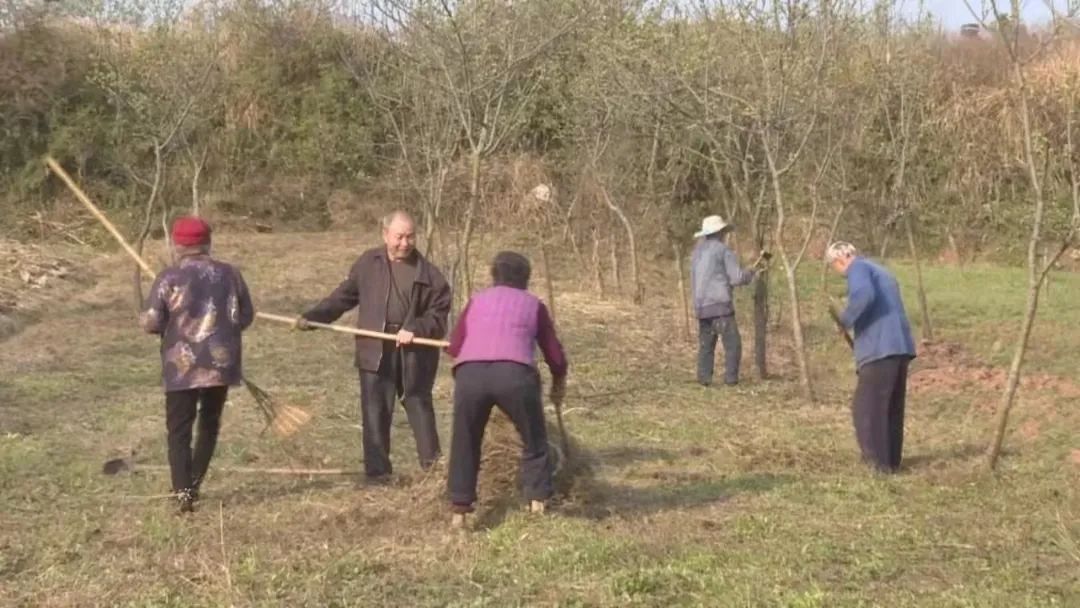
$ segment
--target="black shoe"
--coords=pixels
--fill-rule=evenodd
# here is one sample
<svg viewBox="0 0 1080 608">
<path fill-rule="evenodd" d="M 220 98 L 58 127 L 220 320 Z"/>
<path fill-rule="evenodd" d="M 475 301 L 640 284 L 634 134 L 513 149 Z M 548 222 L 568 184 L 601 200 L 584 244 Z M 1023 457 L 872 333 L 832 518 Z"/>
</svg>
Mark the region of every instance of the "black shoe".
<svg viewBox="0 0 1080 608">
<path fill-rule="evenodd" d="M 371 475 L 365 475 L 363 482 L 364 486 L 384 487 L 393 485 L 394 481 L 393 473 L 383 473 L 385 474 Z"/>
<path fill-rule="evenodd" d="M 178 491 L 175 495 L 178 503 L 178 514 L 184 514 L 194 512 L 195 508 L 194 507 L 195 499 L 191 488 Z"/>
</svg>

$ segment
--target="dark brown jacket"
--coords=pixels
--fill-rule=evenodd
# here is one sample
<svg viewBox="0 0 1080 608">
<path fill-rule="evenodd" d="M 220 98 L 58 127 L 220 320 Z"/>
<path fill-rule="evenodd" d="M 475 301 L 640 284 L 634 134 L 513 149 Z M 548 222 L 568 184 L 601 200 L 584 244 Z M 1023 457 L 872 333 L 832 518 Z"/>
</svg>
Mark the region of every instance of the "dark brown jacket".
<svg viewBox="0 0 1080 608">
<path fill-rule="evenodd" d="M 307 320 L 325 323 L 331 323 L 354 307 L 358 307 L 357 328 L 374 331 L 385 331 L 386 311 L 391 289 L 389 259 L 386 248 L 378 247 L 364 252 L 351 267 L 348 277 L 327 297 L 303 315 Z M 410 306 L 403 328 L 414 333 L 418 337 L 440 339 L 446 335 L 451 301 L 451 290 L 442 273 L 416 251 L 417 261 L 416 278 L 411 291 Z M 410 346 L 403 349 L 403 382 L 405 395 L 428 392 L 433 388 L 440 354 L 439 349 L 425 346 Z M 356 337 L 355 365 L 362 370 L 373 372 L 378 370 L 384 350 L 384 341 L 372 338 Z"/>
</svg>

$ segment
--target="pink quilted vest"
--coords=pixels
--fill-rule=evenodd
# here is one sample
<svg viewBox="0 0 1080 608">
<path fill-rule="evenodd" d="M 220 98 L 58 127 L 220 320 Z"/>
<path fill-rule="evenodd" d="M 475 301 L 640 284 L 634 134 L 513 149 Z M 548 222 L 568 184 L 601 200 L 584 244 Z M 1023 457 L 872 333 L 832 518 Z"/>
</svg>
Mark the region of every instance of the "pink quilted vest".
<svg viewBox="0 0 1080 608">
<path fill-rule="evenodd" d="M 510 361 L 532 366 L 536 364 L 534 352 L 538 330 L 539 299 L 528 291 L 504 286 L 496 286 L 474 294 L 469 303 L 466 318 L 461 320 L 465 325 L 465 337 L 459 354 L 455 359 L 455 366 L 467 362 L 490 361 Z"/>
</svg>

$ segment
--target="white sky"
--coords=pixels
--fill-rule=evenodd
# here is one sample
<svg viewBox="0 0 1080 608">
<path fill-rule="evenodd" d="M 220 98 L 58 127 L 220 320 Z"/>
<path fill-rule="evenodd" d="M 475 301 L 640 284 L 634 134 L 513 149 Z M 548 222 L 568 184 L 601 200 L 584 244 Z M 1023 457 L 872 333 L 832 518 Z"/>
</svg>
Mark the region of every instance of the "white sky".
<svg viewBox="0 0 1080 608">
<path fill-rule="evenodd" d="M 922 0 L 923 8 L 937 18 L 947 30 L 957 30 L 963 23 L 976 22 L 964 0 Z M 1068 0 L 1021 0 L 1021 9 L 1022 21 L 1032 25 L 1049 21 L 1051 16 L 1050 5 L 1062 16 L 1067 11 Z M 904 14 L 914 16 L 919 10 L 919 0 L 904 0 Z M 968 0 L 975 11 L 986 10 L 989 17 L 991 4 L 990 0 Z M 999 10 L 1007 13 L 1010 0 L 996 0 Z"/>
</svg>

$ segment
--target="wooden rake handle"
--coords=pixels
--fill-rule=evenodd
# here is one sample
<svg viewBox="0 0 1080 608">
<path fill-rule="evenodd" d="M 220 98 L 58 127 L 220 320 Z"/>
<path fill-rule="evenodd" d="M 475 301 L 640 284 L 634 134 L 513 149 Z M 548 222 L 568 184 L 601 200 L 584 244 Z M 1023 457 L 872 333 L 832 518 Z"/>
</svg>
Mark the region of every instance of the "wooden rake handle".
<svg viewBox="0 0 1080 608">
<path fill-rule="evenodd" d="M 391 341 L 397 341 L 397 335 L 361 329 L 338 325 L 307 321 L 310 326 L 323 329 L 365 337 Z M 263 319 L 292 325 L 296 322 L 296 317 L 291 317 L 269 313 L 257 312 L 256 316 Z M 447 348 L 450 342 L 425 338 L 414 338 L 413 343 L 419 345 L 440 348 Z"/>
</svg>

